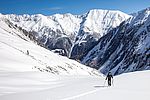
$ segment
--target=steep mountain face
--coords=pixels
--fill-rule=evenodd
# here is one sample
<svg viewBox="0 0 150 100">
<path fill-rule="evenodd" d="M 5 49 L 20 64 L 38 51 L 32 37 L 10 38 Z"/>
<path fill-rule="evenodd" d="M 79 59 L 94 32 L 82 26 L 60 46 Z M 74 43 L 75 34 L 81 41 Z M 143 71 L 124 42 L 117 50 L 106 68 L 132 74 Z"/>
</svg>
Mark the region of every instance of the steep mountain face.
<svg viewBox="0 0 150 100">
<path fill-rule="evenodd" d="M 117 26 L 122 22 L 130 17 L 130 16 L 119 11 L 102 10 L 90 10 L 83 18 L 83 20 L 82 20 L 80 29 L 75 39 L 75 42 L 71 52 L 70 58 L 82 60 L 82 59 L 89 51 L 92 48 L 98 43 L 98 39 L 107 33 L 108 31 Z"/>
<path fill-rule="evenodd" d="M 150 8 L 148 8 L 138 12 L 135 17 L 130 18 L 126 21 L 123 22 L 117 27 L 108 32 L 106 35 L 99 39 L 99 43 L 93 48 L 88 53 L 84 58 L 83 57 L 82 63 L 98 69 L 102 72 L 102 73 L 107 74 L 108 71 L 110 71 L 115 75 L 117 75 L 126 72 L 136 71 L 141 70 L 145 70 L 150 69 Z"/>
<path fill-rule="evenodd" d="M 122 22 L 130 17 L 130 16 L 126 14 L 119 11 L 103 10 L 98 10 L 94 9 L 96 10 L 90 10 L 88 13 L 81 15 L 63 14 L 57 14 L 50 16 L 45 16 L 40 14 L 34 15 L 12 15 L 14 14 L 9 15 L 5 15 L 6 18 L 17 27 L 18 27 L 23 30 L 24 30 L 31 35 L 32 35 L 34 41 L 37 41 L 38 44 L 46 48 L 62 55 L 67 56 L 70 58 L 76 59 L 80 59 L 81 60 L 86 53 L 94 46 L 96 45 L 98 39 L 108 32 L 111 29 L 117 26 Z"/>
<path fill-rule="evenodd" d="M 31 72 L 35 71 L 48 72 L 51 76 L 52 74 L 61 75 L 98 75 L 98 73 L 97 71 L 93 69 L 83 65 L 75 61 L 59 55 L 52 52 L 42 47 L 37 45 L 32 41 L 24 34 L 25 32 L 11 23 L 9 20 L 0 15 L 0 62 L 0 71 L 5 72 Z"/>
</svg>

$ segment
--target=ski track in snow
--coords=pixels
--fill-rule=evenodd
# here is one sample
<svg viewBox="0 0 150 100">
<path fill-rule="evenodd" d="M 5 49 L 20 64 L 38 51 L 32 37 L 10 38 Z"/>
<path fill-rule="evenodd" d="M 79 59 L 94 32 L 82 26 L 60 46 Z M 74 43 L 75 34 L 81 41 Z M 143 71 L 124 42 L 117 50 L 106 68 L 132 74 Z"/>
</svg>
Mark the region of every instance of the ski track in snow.
<svg viewBox="0 0 150 100">
<path fill-rule="evenodd" d="M 90 94 L 91 94 L 98 91 L 100 89 L 97 89 L 95 90 L 83 93 L 78 95 L 72 96 L 67 98 L 61 99 L 59 100 L 67 100 L 78 99 L 76 98 L 84 96 Z"/>
</svg>

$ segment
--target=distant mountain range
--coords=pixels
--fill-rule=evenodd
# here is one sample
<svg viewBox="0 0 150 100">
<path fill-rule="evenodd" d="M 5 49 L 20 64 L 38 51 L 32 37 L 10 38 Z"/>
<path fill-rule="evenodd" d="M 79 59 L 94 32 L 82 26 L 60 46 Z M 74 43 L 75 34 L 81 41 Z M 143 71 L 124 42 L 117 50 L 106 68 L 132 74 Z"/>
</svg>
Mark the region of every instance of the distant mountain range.
<svg viewBox="0 0 150 100">
<path fill-rule="evenodd" d="M 67 57 L 73 59 L 77 60 L 84 64 L 94 68 L 99 69 L 102 73 L 106 74 L 108 71 L 112 71 L 114 75 L 117 75 L 126 72 L 141 70 L 150 69 L 150 27 L 149 23 L 150 19 L 150 8 L 147 8 L 134 14 L 134 16 L 126 14 L 120 11 L 104 10 L 95 9 L 81 15 L 63 14 L 57 14 L 50 16 L 45 16 L 40 14 L 34 15 L 26 15 L 28 14 L 20 15 L 16 15 L 12 14 L 8 15 L 0 15 L 8 20 L 8 24 L 10 24 L 20 30 L 28 37 L 37 44 L 42 46 L 54 52 Z"/>
<path fill-rule="evenodd" d="M 16 26 L 27 31 L 28 32 L 32 33 L 34 37 L 34 40 L 38 41 L 38 43 L 48 49 L 58 53 L 62 55 L 64 55 L 74 59 L 81 59 L 81 55 L 82 55 L 88 52 L 88 50 L 92 48 L 99 38 L 106 34 L 108 31 L 117 26 L 123 21 L 129 18 L 130 16 L 126 14 L 119 11 L 102 10 L 98 10 L 94 9 L 96 10 L 90 10 L 88 13 L 81 15 L 63 14 L 57 14 L 50 16 L 45 16 L 40 14 L 34 15 L 25 15 L 27 14 L 21 15 L 13 15 L 15 14 L 5 15 L 5 16 L 8 20 Z M 79 50 L 81 45 L 84 45 L 83 50 Z"/>
</svg>

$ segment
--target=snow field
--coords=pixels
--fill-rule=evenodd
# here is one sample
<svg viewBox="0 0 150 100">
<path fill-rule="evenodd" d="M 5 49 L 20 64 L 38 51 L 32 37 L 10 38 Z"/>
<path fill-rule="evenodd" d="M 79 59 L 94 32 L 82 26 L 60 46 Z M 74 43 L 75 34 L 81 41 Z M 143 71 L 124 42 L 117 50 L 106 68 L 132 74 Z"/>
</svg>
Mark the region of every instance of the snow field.
<svg viewBox="0 0 150 100">
<path fill-rule="evenodd" d="M 114 77 L 114 85 L 111 87 L 107 87 L 107 84 L 104 85 L 105 77 L 98 77 L 83 75 L 78 75 L 66 76 L 62 75 L 62 76 L 46 74 L 47 73 L 33 72 L 6 72 L 0 73 L 0 80 L 2 80 L 0 83 L 0 100 L 100 100 L 98 99 L 105 100 L 134 100 L 149 100 L 150 94 L 150 87 L 149 85 L 150 81 L 149 77 L 150 71 L 145 71 L 141 72 L 137 72 L 121 75 Z"/>
</svg>

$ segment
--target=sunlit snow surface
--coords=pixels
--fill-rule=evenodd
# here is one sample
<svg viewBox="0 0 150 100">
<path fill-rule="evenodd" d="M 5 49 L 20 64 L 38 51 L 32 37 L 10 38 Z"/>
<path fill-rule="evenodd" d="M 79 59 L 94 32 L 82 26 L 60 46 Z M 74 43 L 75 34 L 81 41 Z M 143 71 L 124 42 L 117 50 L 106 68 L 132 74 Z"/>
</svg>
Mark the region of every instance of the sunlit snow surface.
<svg viewBox="0 0 150 100">
<path fill-rule="evenodd" d="M 149 74 L 150 76 L 150 71 L 144 71 L 142 72 L 130 73 L 118 76 L 117 75 L 114 79 L 113 85 L 114 84 L 111 88 L 106 86 L 108 84 L 104 83 L 105 79 L 103 77 L 85 76 L 81 75 L 77 76 L 54 76 L 47 74 L 35 72 L 24 72 L 18 73 L 20 72 L 0 72 L 0 100 L 100 100 L 98 99 L 105 100 L 149 100 L 150 96 L 150 89 L 149 82 L 150 84 Z"/>
</svg>

